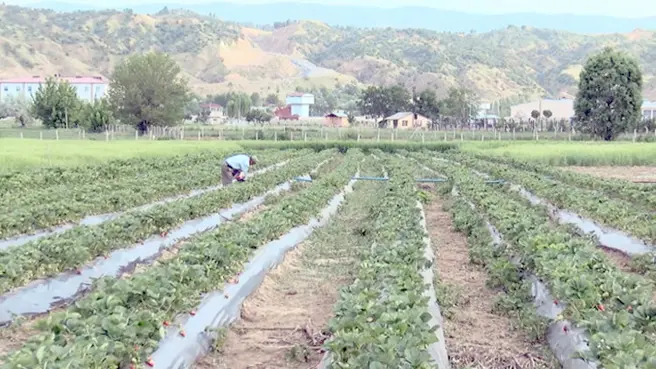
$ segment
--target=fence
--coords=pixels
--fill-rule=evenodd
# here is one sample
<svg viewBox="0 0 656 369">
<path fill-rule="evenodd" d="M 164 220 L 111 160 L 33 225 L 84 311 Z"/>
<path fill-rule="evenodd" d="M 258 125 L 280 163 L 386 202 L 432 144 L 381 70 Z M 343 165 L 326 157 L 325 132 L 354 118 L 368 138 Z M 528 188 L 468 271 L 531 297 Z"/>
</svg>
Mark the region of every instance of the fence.
<svg viewBox="0 0 656 369">
<path fill-rule="evenodd" d="M 510 140 L 525 141 L 530 140 L 545 141 L 555 140 L 584 141 L 590 139 L 586 136 L 574 132 L 513 130 L 505 131 L 491 129 L 485 130 L 454 129 L 446 130 L 403 130 L 399 129 L 362 127 L 354 128 L 338 128 L 314 126 L 252 125 L 186 125 L 174 127 L 154 127 L 143 134 L 129 126 L 113 126 L 102 132 L 88 132 L 82 129 L 46 129 L 37 127 L 21 128 L 0 128 L 0 137 L 48 140 L 91 140 L 102 141 L 125 140 L 246 140 L 296 141 L 345 140 L 368 141 L 394 141 L 399 140 L 421 142 L 450 141 L 493 141 Z M 656 130 L 652 132 L 635 132 L 620 136 L 618 140 L 639 142 L 656 141 Z"/>
</svg>

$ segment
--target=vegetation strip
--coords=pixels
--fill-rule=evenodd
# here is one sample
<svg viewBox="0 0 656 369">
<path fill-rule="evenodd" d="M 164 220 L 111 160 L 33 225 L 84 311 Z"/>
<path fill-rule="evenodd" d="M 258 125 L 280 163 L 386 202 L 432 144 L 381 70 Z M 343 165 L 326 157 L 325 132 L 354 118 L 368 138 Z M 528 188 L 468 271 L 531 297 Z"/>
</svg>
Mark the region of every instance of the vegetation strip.
<svg viewBox="0 0 656 369">
<path fill-rule="evenodd" d="M 656 209 L 656 192 L 653 186 L 629 182 L 631 181 L 609 178 L 604 178 L 587 174 L 574 172 L 546 165 L 542 165 L 508 157 L 502 157 L 479 154 L 472 155 L 477 159 L 497 163 L 506 164 L 518 169 L 542 175 L 565 183 L 569 185 L 602 192 L 605 196 L 624 199 L 632 202 L 637 206 L 647 207 L 652 209 Z"/>
<path fill-rule="evenodd" d="M 254 249 L 277 238 L 294 226 L 306 223 L 345 185 L 356 171 L 363 154 L 357 150 L 349 150 L 343 163 L 334 171 L 295 196 L 283 199 L 282 203 L 254 216 L 247 224 L 233 223 L 202 235 L 182 248 L 176 258 L 167 260 L 128 279 L 102 279 L 97 282 L 92 293 L 64 312 L 53 314 L 43 326 L 44 333 L 34 338 L 21 349 L 10 356 L 5 363 L 6 369 L 44 366 L 46 362 L 51 369 L 71 367 L 86 368 L 108 368 L 146 360 L 166 332 L 165 326 L 177 316 L 192 311 L 202 299 L 202 295 L 215 289 L 230 277 L 235 275 Z"/>
<path fill-rule="evenodd" d="M 367 181 L 357 181 L 354 185 L 354 192 L 346 196 L 345 202 L 326 226 L 315 230 L 309 239 L 287 254 L 283 263 L 268 273 L 258 290 L 244 301 L 241 314 L 242 318 L 230 327 L 222 338 L 213 345 L 213 352 L 200 360 L 193 368 L 223 368 L 258 367 L 296 369 L 315 367 L 323 356 L 323 344 L 329 337 L 326 327 L 332 313 L 333 307 L 339 296 L 339 287 L 352 283 L 356 277 L 359 253 L 371 246 L 371 210 L 382 195 L 384 186 L 379 182 Z M 380 175 L 377 166 L 362 167 L 363 175 Z"/>
<path fill-rule="evenodd" d="M 656 227 L 652 226 L 656 223 L 656 213 L 641 210 L 627 202 L 605 197 L 597 192 L 567 185 L 557 181 L 544 179 L 542 176 L 515 169 L 507 165 L 486 162 L 464 156 L 457 156 L 457 160 L 466 165 L 476 169 L 490 174 L 498 178 L 508 180 L 524 187 L 536 195 L 549 201 L 560 208 L 572 210 L 580 214 L 599 221 L 611 227 L 616 227 L 650 243 L 656 243 Z"/>
<path fill-rule="evenodd" d="M 198 357 L 206 353 L 209 345 L 214 338 L 205 331 L 226 327 L 239 317 L 242 302 L 257 289 L 264 279 L 267 272 L 281 262 L 287 252 L 310 236 L 315 228 L 325 225 L 331 216 L 335 213 L 347 194 L 352 192 L 352 187 L 355 181 L 351 180 L 342 191 L 332 198 L 326 208 L 322 209 L 318 217 L 311 219 L 308 224 L 296 226 L 279 238 L 261 247 L 256 254 L 246 265 L 233 285 L 228 286 L 222 291 L 215 291 L 206 296 L 197 309 L 194 316 L 184 316 L 175 322 L 181 327 L 169 329 L 167 335 L 160 343 L 158 348 L 152 355 L 152 359 L 160 367 L 172 369 L 187 368 L 191 367 Z M 184 331 L 185 335 L 181 336 L 179 331 Z"/>
<path fill-rule="evenodd" d="M 153 235 L 159 234 L 165 238 L 169 230 L 184 221 L 199 218 L 213 213 L 234 203 L 245 202 L 273 187 L 294 177 L 308 172 L 333 153 L 329 151 L 293 160 L 283 169 L 263 174 L 238 186 L 234 185 L 219 191 L 211 192 L 195 197 L 157 206 L 145 212 L 129 213 L 115 220 L 96 226 L 75 228 L 64 233 L 29 243 L 18 248 L 0 251 L 0 276 L 0 293 L 5 293 L 33 280 L 80 267 L 99 256 L 104 257 L 110 252 L 134 243 L 141 242 Z"/>
<path fill-rule="evenodd" d="M 48 279 L 36 281 L 5 295 L 0 298 L 0 327 L 12 322 L 16 316 L 27 317 L 47 313 L 52 309 L 67 306 L 89 290 L 94 279 L 105 277 L 118 277 L 136 269 L 138 265 L 152 263 L 168 249 L 173 248 L 180 243 L 179 239 L 185 239 L 213 228 L 220 226 L 227 221 L 231 221 L 234 216 L 238 216 L 256 207 L 264 201 L 264 195 L 260 195 L 245 203 L 234 204 L 230 209 L 226 209 L 206 217 L 186 222 L 181 226 L 172 230 L 164 237 L 157 236 L 138 244 L 112 252 L 107 258 L 97 260 L 89 265 L 79 269 L 74 273 L 63 273 Z M 267 192 L 267 194 L 277 194 L 290 188 L 289 183 L 284 183 Z"/>
<path fill-rule="evenodd" d="M 577 236 L 570 227 L 553 224 L 544 208 L 533 206 L 513 191 L 500 191 L 486 184 L 466 168 L 431 161 L 424 155 L 428 165 L 451 178 L 465 196 L 473 201 L 486 215 L 504 236 L 512 249 L 511 253 L 518 256 L 521 267 L 533 273 L 546 282 L 556 299 L 555 303 L 566 300 L 569 304 L 558 319 L 568 319 L 590 332 L 590 346 L 593 358 L 597 358 L 603 367 L 609 369 L 632 368 L 647 368 L 655 365 L 656 350 L 653 318 L 656 314 L 652 300 L 653 292 L 651 284 L 642 278 L 624 273 L 616 268 L 590 238 Z"/>
<path fill-rule="evenodd" d="M 146 211 L 156 206 L 197 196 L 221 189 L 223 185 L 215 185 L 209 187 L 193 190 L 185 194 L 172 197 L 168 197 L 157 201 L 124 211 L 112 213 L 87 216 L 81 219 L 78 224 L 69 223 L 28 235 L 22 235 L 8 239 L 0 240 L 0 251 L 13 247 L 21 246 L 30 242 L 65 232 L 77 226 L 91 226 L 98 225 L 113 220 L 131 212 Z M 266 171 L 277 169 L 287 164 L 288 160 L 249 173 L 248 178 L 268 172 Z"/>
<path fill-rule="evenodd" d="M 461 199 L 454 185 L 452 195 L 457 200 L 451 210 L 459 230 L 465 232 L 476 250 L 470 256 L 473 261 L 486 266 L 491 276 L 490 285 L 504 288 L 507 295 L 496 302 L 497 310 L 510 312 L 517 311 L 520 318 L 520 324 L 535 340 L 542 341 L 546 338 L 552 353 L 558 360 L 563 369 L 593 369 L 597 367 L 597 363 L 578 358 L 580 353 L 590 353 L 587 334 L 583 329 L 574 327 L 570 321 L 559 318 L 566 306 L 563 302 L 555 300 L 544 284 L 529 272 L 523 269 L 521 263 L 507 246 L 498 230 L 476 212 L 473 203 Z M 557 364 L 543 361 L 541 367 L 549 368 Z"/>
<path fill-rule="evenodd" d="M 413 173 L 402 161 L 390 159 L 386 166 L 392 179 L 380 185 L 387 187 L 386 194 L 373 209 L 373 223 L 370 231 L 373 236 L 373 247 L 363 252 L 357 278 L 352 285 L 342 290 L 340 300 L 336 305 L 335 316 L 328 325 L 334 337 L 326 343 L 331 362 L 322 364 L 334 368 L 384 368 L 398 368 L 410 365 L 416 368 L 427 368 L 431 366 L 432 359 L 426 348 L 437 341 L 435 331 L 438 327 L 430 327 L 428 323 L 432 318 L 428 310 L 428 297 L 424 296 L 427 287 L 420 272 L 426 268 L 428 261 L 425 256 L 424 232 L 421 227 L 421 211 L 416 207 L 417 197 Z"/>
<path fill-rule="evenodd" d="M 178 166 L 158 171 L 147 170 L 132 177 L 118 179 L 114 182 L 98 182 L 84 183 L 74 182 L 38 191 L 22 192 L 22 196 L 5 194 L 4 198 L 10 200 L 18 196 L 18 201 L 11 201 L 0 206 L 0 238 L 7 238 L 36 231 L 70 222 L 75 222 L 88 215 L 123 210 L 167 196 L 197 188 L 216 184 L 218 180 L 223 156 L 206 155 L 198 157 L 191 167 L 185 162 L 179 162 Z M 266 155 L 261 165 L 266 166 L 293 157 L 297 153 L 287 152 L 279 152 Z"/>
</svg>

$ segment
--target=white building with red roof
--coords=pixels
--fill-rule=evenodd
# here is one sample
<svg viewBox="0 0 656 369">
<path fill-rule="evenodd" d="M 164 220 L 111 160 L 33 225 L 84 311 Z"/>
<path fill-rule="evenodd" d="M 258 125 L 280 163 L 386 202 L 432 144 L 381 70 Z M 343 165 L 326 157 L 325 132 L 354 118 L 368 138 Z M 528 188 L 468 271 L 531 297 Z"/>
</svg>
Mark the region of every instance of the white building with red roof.
<svg viewBox="0 0 656 369">
<path fill-rule="evenodd" d="M 47 77 L 35 75 L 35 76 L 18 78 L 4 79 L 0 79 L 0 102 L 9 98 L 19 98 L 32 99 L 33 95 L 38 89 L 40 85 L 45 84 Z M 92 101 L 100 99 L 106 95 L 108 88 L 108 81 L 101 76 L 76 76 L 70 77 L 52 76 L 61 81 L 65 81 L 71 84 L 76 91 L 79 98 L 86 101 Z"/>
</svg>

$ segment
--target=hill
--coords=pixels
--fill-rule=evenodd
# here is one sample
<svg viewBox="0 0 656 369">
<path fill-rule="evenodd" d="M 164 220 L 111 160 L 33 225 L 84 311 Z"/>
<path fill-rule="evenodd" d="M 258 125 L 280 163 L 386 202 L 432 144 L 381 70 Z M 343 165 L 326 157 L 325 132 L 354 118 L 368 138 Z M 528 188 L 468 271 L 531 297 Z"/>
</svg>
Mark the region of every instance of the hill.
<svg viewBox="0 0 656 369">
<path fill-rule="evenodd" d="M 522 13 L 498 14 L 479 14 L 439 9 L 433 7 L 407 6 L 390 8 L 356 5 L 341 5 L 286 1 L 273 3 L 251 4 L 240 4 L 236 2 L 215 2 L 195 4 L 182 1 L 178 3 L 170 2 L 147 3 L 129 6 L 137 13 L 155 13 L 166 6 L 171 9 L 184 8 L 202 14 L 219 14 L 221 18 L 231 21 L 261 25 L 287 20 L 300 20 L 313 19 L 333 25 L 359 27 L 421 28 L 445 32 L 485 32 L 504 28 L 509 25 L 556 29 L 579 33 L 626 33 L 638 28 L 652 28 L 656 21 L 656 17 L 628 18 L 594 15 Z M 92 5 L 71 2 L 55 2 L 43 1 L 30 6 L 61 11 L 86 10 L 102 10 Z M 117 10 L 123 10 L 124 5 L 116 4 Z M 563 9 L 563 13 L 567 13 L 570 9 Z"/>
<path fill-rule="evenodd" d="M 280 23 L 270 30 L 248 27 L 182 10 L 166 10 L 150 15 L 109 10 L 66 13 L 0 5 L 0 41 L 2 45 L 0 64 L 0 78 L 37 74 L 110 74 L 112 67 L 124 57 L 132 53 L 156 50 L 169 53 L 180 63 L 196 92 L 203 94 L 235 89 L 263 93 L 278 92 L 282 94 L 299 86 L 344 84 L 356 80 L 365 84 L 400 83 L 421 88 L 429 86 L 444 92 L 449 86 L 465 86 L 475 90 L 487 100 L 522 95 L 573 93 L 581 63 L 593 52 L 611 44 L 640 58 L 647 84 L 646 97 L 656 97 L 656 39 L 651 31 L 636 31 L 631 33 L 593 36 L 525 27 L 512 27 L 484 33 L 442 33 L 428 30 L 412 29 L 333 27 L 314 21 Z"/>
</svg>

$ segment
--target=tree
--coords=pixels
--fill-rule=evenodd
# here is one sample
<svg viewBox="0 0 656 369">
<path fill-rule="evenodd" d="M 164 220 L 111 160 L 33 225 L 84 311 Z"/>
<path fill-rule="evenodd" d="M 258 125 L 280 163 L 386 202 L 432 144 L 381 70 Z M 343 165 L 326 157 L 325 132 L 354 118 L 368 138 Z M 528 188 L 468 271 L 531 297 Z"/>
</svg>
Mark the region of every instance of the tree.
<svg viewBox="0 0 656 369">
<path fill-rule="evenodd" d="M 261 97 L 258 92 L 253 92 L 250 97 L 251 102 L 253 106 L 259 107 L 262 106 L 262 101 Z"/>
<path fill-rule="evenodd" d="M 259 109 L 253 109 L 246 114 L 246 120 L 249 122 L 253 122 L 262 124 L 270 122 L 273 117 L 269 112 Z"/>
<path fill-rule="evenodd" d="M 10 96 L 8 96 L 1 101 L 0 102 L 0 119 L 10 117 L 14 117 L 21 127 L 25 127 L 27 123 L 31 123 L 32 119 L 30 114 L 32 110 L 32 106 L 28 101 L 23 98 L 17 98 Z"/>
<path fill-rule="evenodd" d="M 434 121 L 439 118 L 440 110 L 440 105 L 437 96 L 436 91 L 427 89 L 422 91 L 419 95 L 415 97 L 414 102 L 415 112 L 424 116 Z"/>
<path fill-rule="evenodd" d="M 227 95 L 226 114 L 227 115 L 232 118 L 236 118 L 245 117 L 251 109 L 252 103 L 249 94 L 232 92 Z"/>
<path fill-rule="evenodd" d="M 450 88 L 447 97 L 441 101 L 443 115 L 452 117 L 464 124 L 468 123 L 477 116 L 478 110 L 477 98 L 473 92 L 464 88 Z"/>
<path fill-rule="evenodd" d="M 611 48 L 605 48 L 602 52 L 589 58 L 580 74 L 579 86 L 574 106 L 577 130 L 608 141 L 613 140 L 620 134 L 637 125 L 641 118 L 642 92 L 642 73 L 636 60 L 624 53 L 616 51 Z"/>
<path fill-rule="evenodd" d="M 95 132 L 101 132 L 107 129 L 108 126 L 115 123 L 115 121 L 111 107 L 106 99 L 101 99 L 101 100 L 89 103 L 84 103 L 80 115 L 80 126 Z"/>
<path fill-rule="evenodd" d="M 185 107 L 191 98 L 186 80 L 180 77 L 181 68 L 166 54 L 152 52 L 147 54 L 132 55 L 125 59 L 121 64 L 117 66 L 112 75 L 109 90 L 109 101 L 118 119 L 123 123 L 134 125 L 142 133 L 146 132 L 151 126 L 172 126 L 182 121 L 185 114 Z"/>
<path fill-rule="evenodd" d="M 540 116 L 540 112 L 537 110 L 532 110 L 531 113 L 531 117 L 535 120 L 537 120 Z"/>
<path fill-rule="evenodd" d="M 408 111 L 412 98 L 409 91 L 402 86 L 397 85 L 391 87 L 371 86 L 362 91 L 357 103 L 361 113 L 365 115 L 372 116 L 376 118 L 383 118 L 398 112 Z"/>
<path fill-rule="evenodd" d="M 550 110 L 544 110 L 542 114 L 545 118 L 547 118 L 548 121 L 553 115 L 552 111 Z"/>
<path fill-rule="evenodd" d="M 281 104 L 281 102 L 277 94 L 272 93 L 268 95 L 267 96 L 265 100 L 266 104 L 271 105 L 275 105 L 277 106 Z"/>
<path fill-rule="evenodd" d="M 33 97 L 32 111 L 32 115 L 36 118 L 40 119 L 45 127 L 52 128 L 59 128 L 77 126 L 82 105 L 75 89 L 67 81 L 59 81 L 53 78 L 48 78 L 44 85 L 39 86 Z"/>
</svg>

